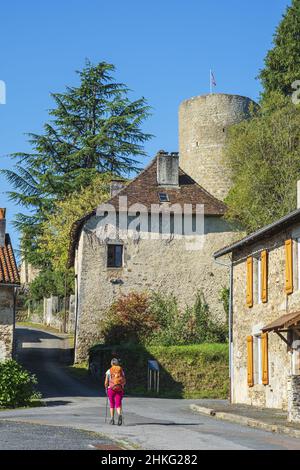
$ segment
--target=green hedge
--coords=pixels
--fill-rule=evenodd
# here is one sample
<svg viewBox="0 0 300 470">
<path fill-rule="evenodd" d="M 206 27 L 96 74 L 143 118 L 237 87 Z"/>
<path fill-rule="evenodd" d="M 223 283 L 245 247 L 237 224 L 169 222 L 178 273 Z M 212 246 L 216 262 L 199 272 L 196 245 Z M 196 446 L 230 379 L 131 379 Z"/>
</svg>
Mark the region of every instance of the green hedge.
<svg viewBox="0 0 300 470">
<path fill-rule="evenodd" d="M 126 374 L 127 382 L 127 392 L 132 394 L 143 395 L 147 394 L 147 360 L 152 359 L 157 360 L 160 366 L 160 396 L 168 397 L 201 398 L 227 398 L 229 389 L 228 368 L 228 344 L 204 344 L 184 346 L 162 346 L 144 347 L 139 345 L 107 346 L 99 344 L 90 349 L 89 367 L 92 374 L 102 379 L 110 364 L 111 359 L 116 353 L 121 360 Z"/>
</svg>

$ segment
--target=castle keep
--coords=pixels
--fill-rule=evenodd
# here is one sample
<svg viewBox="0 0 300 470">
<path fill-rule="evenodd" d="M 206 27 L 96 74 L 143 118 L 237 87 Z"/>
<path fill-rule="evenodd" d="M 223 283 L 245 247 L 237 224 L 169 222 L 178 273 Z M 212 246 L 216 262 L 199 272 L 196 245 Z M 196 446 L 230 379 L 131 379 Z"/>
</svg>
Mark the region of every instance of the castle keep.
<svg viewBox="0 0 300 470">
<path fill-rule="evenodd" d="M 208 95 L 198 96 L 186 100 L 181 103 L 179 110 L 179 142 L 180 164 L 182 169 L 194 178 L 196 182 L 205 188 L 206 190 L 219 199 L 224 200 L 231 186 L 230 173 L 224 162 L 223 156 L 227 130 L 229 126 L 236 124 L 248 118 L 251 104 L 256 105 L 253 101 L 246 97 L 236 95 L 220 94 L 212 94 Z"/>
</svg>

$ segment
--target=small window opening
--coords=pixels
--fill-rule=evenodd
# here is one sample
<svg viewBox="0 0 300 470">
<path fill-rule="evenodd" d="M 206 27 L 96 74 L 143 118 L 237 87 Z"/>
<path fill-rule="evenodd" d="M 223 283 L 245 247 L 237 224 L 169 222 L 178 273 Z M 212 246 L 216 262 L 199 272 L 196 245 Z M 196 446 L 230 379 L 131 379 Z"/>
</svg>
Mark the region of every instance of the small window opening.
<svg viewBox="0 0 300 470">
<path fill-rule="evenodd" d="M 119 268 L 123 266 L 123 247 L 122 245 L 118 245 L 110 244 L 112 245 L 107 245 L 107 267 Z"/>
</svg>

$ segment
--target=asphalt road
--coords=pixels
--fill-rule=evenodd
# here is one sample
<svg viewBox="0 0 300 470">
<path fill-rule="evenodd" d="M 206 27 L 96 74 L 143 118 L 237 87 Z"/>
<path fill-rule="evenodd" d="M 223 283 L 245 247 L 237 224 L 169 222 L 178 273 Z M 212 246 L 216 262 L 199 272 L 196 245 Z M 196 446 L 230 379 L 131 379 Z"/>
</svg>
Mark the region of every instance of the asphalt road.
<svg viewBox="0 0 300 470">
<path fill-rule="evenodd" d="M 283 435 L 270 433 L 226 422 L 218 421 L 213 418 L 196 414 L 189 410 L 189 406 L 194 400 L 161 399 L 125 397 L 124 404 L 125 425 L 121 427 L 105 424 L 105 412 L 106 398 L 95 387 L 83 385 L 67 374 L 63 366 L 67 356 L 65 349 L 67 345 L 64 339 L 35 330 L 19 329 L 17 333 L 19 341 L 19 358 L 33 371 L 37 374 L 41 388 L 48 406 L 44 407 L 0 412 L 0 448 L 5 448 L 5 432 L 1 432 L 1 426 L 8 425 L 15 426 L 15 422 L 30 425 L 42 425 L 41 432 L 32 432 L 31 448 L 44 448 L 35 446 L 44 446 L 43 428 L 46 434 L 52 425 L 60 444 L 71 449 L 74 441 L 78 447 L 81 438 L 74 434 L 74 429 L 94 432 L 112 439 L 145 449 L 171 450 L 222 449 L 269 449 L 300 449 L 300 441 Z M 16 438 L 12 427 L 9 440 L 11 446 L 18 446 L 20 442 L 19 436 L 24 432 L 22 426 Z M 82 433 L 82 446 L 89 445 L 87 435 Z M 66 436 L 70 431 L 70 439 L 65 438 L 60 441 L 60 436 Z M 58 426 L 63 428 L 62 434 L 57 431 Z M 91 444 L 95 437 L 91 435 Z M 29 432 L 25 429 L 24 434 Z"/>
<path fill-rule="evenodd" d="M 50 426 L 8 421 L 0 421 L 0 450 L 90 450 L 95 449 L 100 445 L 103 449 L 108 448 L 112 445 L 112 441 L 109 439 L 92 432 L 73 429 L 72 428 L 57 426 Z"/>
</svg>

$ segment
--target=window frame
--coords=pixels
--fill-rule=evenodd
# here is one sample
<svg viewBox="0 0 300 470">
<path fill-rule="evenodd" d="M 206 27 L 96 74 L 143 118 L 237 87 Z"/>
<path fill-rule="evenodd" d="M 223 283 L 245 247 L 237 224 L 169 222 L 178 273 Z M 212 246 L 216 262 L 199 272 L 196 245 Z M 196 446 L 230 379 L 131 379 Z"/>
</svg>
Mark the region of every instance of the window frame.
<svg viewBox="0 0 300 470">
<path fill-rule="evenodd" d="M 158 194 L 160 204 L 161 203 L 169 202 L 169 196 L 167 192 L 160 191 Z M 161 197 L 161 196 L 165 196 L 166 199 L 162 200 Z"/>
<path fill-rule="evenodd" d="M 300 375 L 300 338 L 297 333 L 293 330 L 292 331 L 292 346 L 291 369 L 292 375 Z"/>
<path fill-rule="evenodd" d="M 123 244 L 119 243 L 109 243 L 107 244 L 106 261 L 106 265 L 107 269 L 119 269 L 123 268 L 124 264 L 124 248 Z M 117 256 L 116 255 L 116 249 L 121 248 L 120 260 L 120 264 L 116 263 Z M 109 262 L 110 257 L 109 254 L 110 249 L 113 249 L 113 254 L 112 258 L 114 263 L 110 265 Z"/>
<path fill-rule="evenodd" d="M 262 378 L 263 380 L 262 359 L 262 342 L 261 333 L 257 334 L 253 334 L 253 354 L 254 384 L 257 385 L 262 385 L 263 383 Z"/>
<path fill-rule="evenodd" d="M 256 271 L 257 279 L 257 300 L 258 304 L 262 304 L 262 267 L 261 252 L 257 258 L 257 267 Z"/>
</svg>

